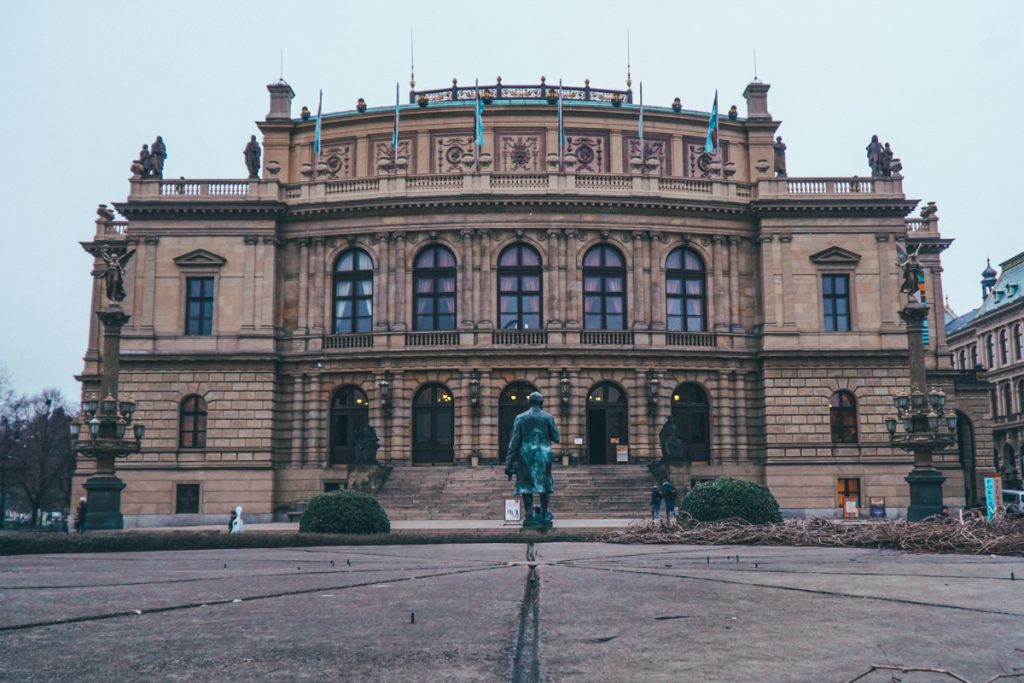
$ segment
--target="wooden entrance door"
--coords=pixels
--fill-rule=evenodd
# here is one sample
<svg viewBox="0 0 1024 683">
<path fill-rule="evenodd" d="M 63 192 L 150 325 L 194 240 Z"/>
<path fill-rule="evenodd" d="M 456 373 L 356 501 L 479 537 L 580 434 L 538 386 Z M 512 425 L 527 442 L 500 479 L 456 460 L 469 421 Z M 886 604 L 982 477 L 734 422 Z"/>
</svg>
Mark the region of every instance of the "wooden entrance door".
<svg viewBox="0 0 1024 683">
<path fill-rule="evenodd" d="M 499 450 L 498 454 L 499 462 L 504 463 L 507 455 L 508 446 L 515 417 L 529 409 L 528 395 L 536 390 L 535 386 L 526 382 L 515 382 L 508 385 L 499 397 L 499 422 L 498 426 L 499 434 Z"/>
<path fill-rule="evenodd" d="M 589 464 L 607 464 L 616 462 L 616 454 L 619 447 L 628 447 L 628 407 L 624 392 L 612 383 L 603 383 L 596 385 L 587 395 L 587 429 Z"/>
<path fill-rule="evenodd" d="M 330 461 L 331 465 L 352 463 L 354 459 L 355 441 L 357 433 L 368 424 L 369 418 L 368 403 L 365 393 L 356 386 L 346 386 L 338 390 L 331 401 L 330 414 Z"/>
<path fill-rule="evenodd" d="M 414 464 L 451 464 L 454 460 L 454 402 L 451 394 L 445 386 L 438 384 L 425 385 L 418 391 L 413 402 L 413 449 L 412 458 Z"/>
</svg>

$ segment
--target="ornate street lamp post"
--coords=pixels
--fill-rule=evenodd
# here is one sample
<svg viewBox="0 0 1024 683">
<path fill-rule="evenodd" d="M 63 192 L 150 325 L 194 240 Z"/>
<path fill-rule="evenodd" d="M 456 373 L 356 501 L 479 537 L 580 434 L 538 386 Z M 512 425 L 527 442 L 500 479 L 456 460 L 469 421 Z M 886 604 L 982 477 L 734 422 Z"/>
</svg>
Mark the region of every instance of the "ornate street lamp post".
<svg viewBox="0 0 1024 683">
<path fill-rule="evenodd" d="M 907 328 L 911 385 L 909 393 L 902 392 L 893 398 L 896 413 L 886 418 L 885 422 L 891 444 L 914 455 L 914 468 L 905 479 L 910 486 L 910 504 L 907 514 L 908 521 L 917 521 L 942 512 L 942 484 L 946 478 L 933 466 L 932 453 L 950 447 L 956 438 L 957 418 L 955 412 L 944 409 L 946 394 L 938 389 L 928 390 L 922 333 L 931 306 L 919 301 L 917 279 L 922 270 L 915 257 L 911 254 L 906 263 L 900 264 L 904 271 L 904 282 L 900 292 L 908 294 L 909 301 L 899 313 Z"/>
<path fill-rule="evenodd" d="M 134 253 L 122 242 L 110 240 L 82 243 L 83 249 L 104 261 L 105 269 L 94 271 L 94 276 L 102 278 L 106 289 L 107 304 L 96 313 L 103 327 L 100 392 L 83 395 L 81 421 L 74 421 L 70 428 L 75 451 L 96 461 L 95 473 L 83 484 L 87 491 L 88 529 L 122 529 L 124 525 L 120 507 L 121 492 L 126 486 L 115 474 L 115 460 L 140 451 L 145 425 L 131 423 L 137 404 L 129 397 L 118 393 L 121 330 L 130 318 L 119 306 L 126 296 L 124 285 L 124 266 Z"/>
</svg>

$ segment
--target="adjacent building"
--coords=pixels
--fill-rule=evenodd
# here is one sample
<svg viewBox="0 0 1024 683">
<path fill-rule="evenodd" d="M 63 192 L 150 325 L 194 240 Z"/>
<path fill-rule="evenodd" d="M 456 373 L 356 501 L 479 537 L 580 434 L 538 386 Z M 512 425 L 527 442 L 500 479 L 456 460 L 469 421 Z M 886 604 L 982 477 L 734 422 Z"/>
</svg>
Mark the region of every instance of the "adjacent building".
<svg viewBox="0 0 1024 683">
<path fill-rule="evenodd" d="M 775 139 L 780 123 L 768 112 L 768 84 L 753 82 L 745 88 L 746 115 L 720 116 L 717 150 L 705 152 L 709 114 L 677 107 L 644 107 L 642 138 L 631 90 L 494 85 L 483 88 L 483 146 L 476 145 L 475 88 L 412 91 L 408 105 L 328 113 L 320 121 L 292 115 L 293 89 L 282 81 L 269 85 L 270 111 L 261 123 L 263 154 L 259 180 L 132 177 L 128 197 L 115 206 L 126 221 L 99 217 L 96 240 L 125 241 L 138 251 L 128 267 L 120 387 L 138 400 L 137 419 L 148 426 L 142 452 L 119 463 L 127 525 L 220 521 L 239 503 L 250 520 L 270 520 L 320 492 L 346 486 L 368 425 L 381 443 L 377 456 L 415 490 L 417 467 L 499 468 L 513 419 L 533 389 L 542 391 L 563 432 L 558 467 L 636 470 L 662 457 L 658 436 L 669 419 L 682 431 L 685 453 L 670 468 L 678 487 L 729 474 L 768 484 L 788 512 L 832 515 L 848 499 L 884 498 L 890 514 L 907 506 L 910 456 L 890 447 L 884 423 L 896 392 L 909 386 L 906 332 L 899 319 L 900 255 L 913 250 L 927 270 L 923 289 L 929 301 L 942 302 L 941 253 L 952 241 L 941 237 L 934 210 L 908 220 L 918 200 L 906 198 L 898 171 L 890 177 L 776 177 Z M 932 312 L 927 343 L 929 377 L 962 416 L 959 447 L 937 455 L 950 504 L 972 501 L 990 446 L 987 387 L 951 366 L 941 308 Z M 85 394 L 97 391 L 101 332 L 94 317 L 81 378 Z M 81 459 L 75 483 L 90 475 L 91 462 Z"/>
</svg>

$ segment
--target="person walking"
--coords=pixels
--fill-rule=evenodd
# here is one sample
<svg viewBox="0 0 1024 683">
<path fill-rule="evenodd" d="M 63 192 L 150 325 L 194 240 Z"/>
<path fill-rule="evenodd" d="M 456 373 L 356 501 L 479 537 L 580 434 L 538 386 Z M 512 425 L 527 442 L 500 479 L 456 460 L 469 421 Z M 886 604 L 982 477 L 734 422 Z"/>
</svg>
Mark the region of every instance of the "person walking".
<svg viewBox="0 0 1024 683">
<path fill-rule="evenodd" d="M 86 525 L 87 505 L 87 501 L 85 497 L 80 497 L 78 505 L 76 509 L 74 527 L 77 533 L 84 533 Z"/>
<path fill-rule="evenodd" d="M 671 522 L 675 520 L 677 516 L 676 508 L 677 494 L 676 488 L 666 478 L 662 483 L 661 490 L 664 497 L 666 512 L 666 521 Z"/>
<path fill-rule="evenodd" d="M 659 519 L 660 513 L 660 509 L 663 498 L 661 487 L 655 484 L 651 489 L 651 498 L 650 503 L 651 515 L 651 519 L 655 520 Z"/>
</svg>

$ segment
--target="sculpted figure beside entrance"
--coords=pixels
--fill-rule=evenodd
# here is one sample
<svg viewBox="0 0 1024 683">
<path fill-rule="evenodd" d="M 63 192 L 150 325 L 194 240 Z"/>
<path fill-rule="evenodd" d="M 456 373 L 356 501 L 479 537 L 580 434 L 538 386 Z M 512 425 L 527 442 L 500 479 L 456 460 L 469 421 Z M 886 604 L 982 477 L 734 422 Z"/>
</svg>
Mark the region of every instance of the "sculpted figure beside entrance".
<svg viewBox="0 0 1024 683">
<path fill-rule="evenodd" d="M 511 481 L 513 473 L 516 477 L 515 494 L 522 496 L 524 507 L 523 528 L 533 527 L 546 528 L 552 525 L 553 516 L 548 509 L 549 501 L 554 485 L 551 469 L 553 457 L 551 443 L 560 443 L 560 434 L 552 415 L 542 410 L 543 395 L 535 391 L 528 396 L 530 408 L 515 418 L 507 455 L 505 472 Z M 540 512 L 535 514 L 533 504 L 535 494 L 539 494 Z"/>
</svg>

